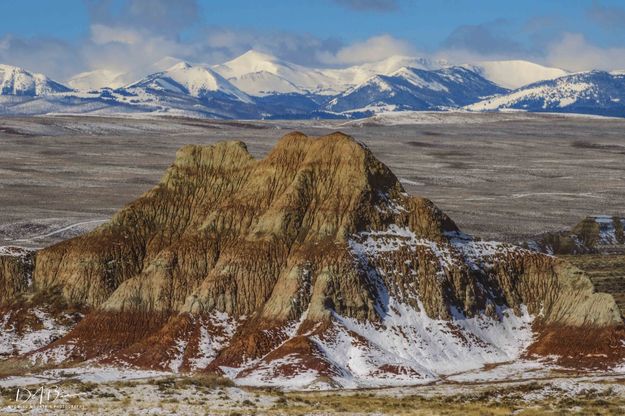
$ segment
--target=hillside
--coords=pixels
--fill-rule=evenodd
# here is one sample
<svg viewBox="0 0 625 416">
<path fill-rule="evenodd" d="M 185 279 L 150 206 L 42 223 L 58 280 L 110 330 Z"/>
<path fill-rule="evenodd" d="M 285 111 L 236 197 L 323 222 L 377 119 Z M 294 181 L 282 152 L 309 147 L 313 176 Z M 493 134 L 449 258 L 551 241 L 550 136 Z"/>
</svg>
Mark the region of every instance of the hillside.
<svg viewBox="0 0 625 416">
<path fill-rule="evenodd" d="M 358 110 L 365 110 L 378 111 L 378 109 L 386 109 L 407 111 L 414 110 L 432 110 L 450 108 L 456 108 L 474 102 L 486 96 L 502 93 L 506 91 L 487 80 L 476 73 L 462 67 L 450 67 L 433 71 L 424 70 L 416 68 L 402 68 L 388 76 L 378 75 L 332 99 L 325 108 L 331 111 L 342 112 Z"/>
<path fill-rule="evenodd" d="M 600 71 L 590 71 L 563 76 L 552 80 L 543 81 L 528 85 L 503 95 L 488 98 L 475 104 L 470 104 L 467 108 L 474 111 L 512 110 L 520 110 L 534 112 L 558 112 L 588 114 L 625 117 L 625 74 Z"/>
</svg>

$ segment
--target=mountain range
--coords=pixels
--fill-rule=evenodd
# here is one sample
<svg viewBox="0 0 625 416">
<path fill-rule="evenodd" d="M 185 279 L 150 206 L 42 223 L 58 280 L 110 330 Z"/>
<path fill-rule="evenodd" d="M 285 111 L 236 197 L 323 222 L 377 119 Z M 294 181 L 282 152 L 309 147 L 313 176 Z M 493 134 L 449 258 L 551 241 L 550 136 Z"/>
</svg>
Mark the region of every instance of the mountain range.
<svg viewBox="0 0 625 416">
<path fill-rule="evenodd" d="M 232 60 L 218 65 L 192 64 L 172 58 L 165 58 L 139 71 L 123 73 L 107 70 L 97 70 L 78 74 L 67 81 L 67 86 L 45 76 L 7 65 L 0 65 L 0 114 L 38 114 L 61 113 L 95 114 L 146 113 L 229 119 L 298 118 L 361 118 L 384 112 L 428 110 L 562 112 L 617 116 L 625 116 L 625 73 L 596 71 L 573 73 L 524 61 L 493 61 L 462 65 L 453 65 L 446 61 L 404 56 L 394 56 L 378 62 L 342 68 L 318 69 L 287 62 L 270 55 L 252 50 Z"/>
</svg>

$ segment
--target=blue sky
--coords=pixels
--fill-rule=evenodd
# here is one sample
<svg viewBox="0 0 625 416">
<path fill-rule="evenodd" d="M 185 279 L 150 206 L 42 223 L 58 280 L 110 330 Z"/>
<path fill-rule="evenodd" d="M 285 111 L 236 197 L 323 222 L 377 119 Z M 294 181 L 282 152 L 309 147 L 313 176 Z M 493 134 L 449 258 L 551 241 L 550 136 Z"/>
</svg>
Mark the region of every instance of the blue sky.
<svg viewBox="0 0 625 416">
<path fill-rule="evenodd" d="M 411 54 L 445 58 L 454 61 L 468 61 L 484 59 L 528 59 L 541 63 L 576 70 L 595 68 L 612 69 L 625 67 L 625 2 L 612 0 L 446 0 L 432 1 L 410 0 L 215 0 L 4 0 L 0 17 L 0 60 L 4 63 L 19 65 L 65 79 L 78 71 L 105 68 L 117 71 L 125 71 L 152 63 L 166 56 L 174 56 L 196 62 L 216 63 L 233 57 L 252 47 L 298 63 L 320 66 L 342 66 L 380 59 L 393 54 Z"/>
</svg>

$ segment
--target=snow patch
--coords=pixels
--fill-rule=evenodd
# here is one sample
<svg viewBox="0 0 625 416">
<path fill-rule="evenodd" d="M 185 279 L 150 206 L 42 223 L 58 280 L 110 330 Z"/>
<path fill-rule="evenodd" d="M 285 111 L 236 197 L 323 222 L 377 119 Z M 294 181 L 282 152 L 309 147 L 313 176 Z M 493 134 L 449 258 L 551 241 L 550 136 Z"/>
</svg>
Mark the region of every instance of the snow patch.
<svg viewBox="0 0 625 416">
<path fill-rule="evenodd" d="M 48 313 L 41 309 L 36 308 L 31 311 L 36 318 L 38 323 L 19 332 L 11 321 L 15 318 L 20 319 L 12 315 L 16 312 L 11 311 L 4 315 L 0 321 L 0 327 L 2 330 L 0 333 L 0 356 L 8 356 L 25 354 L 34 351 L 47 345 L 66 334 L 71 329 L 69 326 L 61 324 Z M 56 355 L 56 353 L 51 354 Z"/>
<path fill-rule="evenodd" d="M 216 312 L 209 318 L 210 326 L 205 322 L 200 322 L 200 336 L 198 348 L 200 353 L 190 360 L 190 366 L 192 370 L 197 370 L 206 368 L 222 349 L 228 345 L 229 341 L 235 333 L 237 328 L 237 324 L 235 320 L 229 317 L 226 313 L 220 312 Z M 218 335 L 210 332 L 222 332 Z M 215 328 L 219 328 L 219 331 L 214 331 Z"/>
</svg>

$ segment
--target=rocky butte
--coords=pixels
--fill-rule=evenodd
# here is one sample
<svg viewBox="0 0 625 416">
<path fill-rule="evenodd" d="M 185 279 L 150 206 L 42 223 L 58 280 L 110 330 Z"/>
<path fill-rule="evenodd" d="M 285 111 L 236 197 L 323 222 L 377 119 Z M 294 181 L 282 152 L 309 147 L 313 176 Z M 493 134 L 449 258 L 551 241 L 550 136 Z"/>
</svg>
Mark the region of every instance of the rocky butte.
<svg viewBox="0 0 625 416">
<path fill-rule="evenodd" d="M 304 388 L 352 387 L 423 383 L 441 376 L 523 358 L 555 357 L 562 365 L 609 368 L 625 361 L 625 333 L 620 313 L 611 295 L 596 292 L 585 274 L 559 258 L 503 243 L 481 241 L 465 234 L 428 199 L 408 195 L 392 172 L 361 143 L 341 133 L 315 138 L 293 133 L 284 136 L 264 160 L 253 159 L 242 142 L 223 142 L 210 146 L 184 146 L 157 186 L 116 213 L 110 221 L 91 232 L 30 254 L 11 252 L 0 255 L 2 354 L 11 365 L 60 366 L 85 363 L 169 370 L 177 372 L 217 372 L 246 385 L 285 385 Z"/>
</svg>

